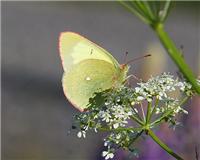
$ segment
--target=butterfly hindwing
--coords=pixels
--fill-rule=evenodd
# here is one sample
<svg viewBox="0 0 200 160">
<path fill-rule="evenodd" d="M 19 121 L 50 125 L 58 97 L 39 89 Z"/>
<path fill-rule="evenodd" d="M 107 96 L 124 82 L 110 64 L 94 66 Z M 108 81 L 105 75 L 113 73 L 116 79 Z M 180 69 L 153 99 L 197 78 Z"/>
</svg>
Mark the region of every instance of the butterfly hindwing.
<svg viewBox="0 0 200 160">
<path fill-rule="evenodd" d="M 64 92 L 66 96 L 71 102 L 75 107 L 82 111 L 85 109 L 89 101 L 89 98 L 93 96 L 93 93 L 98 91 L 99 90 L 104 90 L 109 88 L 113 85 L 114 81 L 114 77 L 118 77 L 118 72 L 117 74 L 116 70 L 112 64 L 102 60 L 89 59 L 91 60 L 85 60 L 75 65 L 71 68 L 70 72 L 64 74 L 63 77 L 63 86 Z"/>
</svg>

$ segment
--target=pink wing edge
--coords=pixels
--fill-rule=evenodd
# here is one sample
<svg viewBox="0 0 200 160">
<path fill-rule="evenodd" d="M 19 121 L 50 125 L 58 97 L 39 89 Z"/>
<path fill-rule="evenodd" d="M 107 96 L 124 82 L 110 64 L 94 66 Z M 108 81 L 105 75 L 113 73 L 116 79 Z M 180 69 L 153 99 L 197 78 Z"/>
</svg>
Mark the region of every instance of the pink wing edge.
<svg viewBox="0 0 200 160">
<path fill-rule="evenodd" d="M 59 37 L 58 47 L 60 58 L 61 58 L 62 66 L 64 66 L 64 64 L 61 54 L 61 49 L 60 51 L 61 45 L 60 47 L 61 43 L 60 44 L 62 34 L 67 33 L 67 32 L 75 34 L 80 36 L 88 40 L 88 39 L 79 34 L 75 32 L 67 31 L 62 31 L 64 32 L 60 32 Z M 64 92 L 64 88 L 62 86 L 64 94 L 67 99 L 72 105 L 73 106 L 78 110 L 81 112 L 83 112 L 87 110 L 88 109 L 82 109 L 80 108 L 75 104 L 67 97 L 66 90 Z"/>
</svg>

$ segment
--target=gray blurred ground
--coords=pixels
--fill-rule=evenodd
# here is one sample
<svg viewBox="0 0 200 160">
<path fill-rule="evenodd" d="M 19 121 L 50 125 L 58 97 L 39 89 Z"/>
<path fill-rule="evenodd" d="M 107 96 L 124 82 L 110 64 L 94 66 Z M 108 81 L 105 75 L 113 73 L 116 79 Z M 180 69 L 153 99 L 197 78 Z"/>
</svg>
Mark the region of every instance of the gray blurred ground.
<svg viewBox="0 0 200 160">
<path fill-rule="evenodd" d="M 122 63 L 125 51 L 130 53 L 128 58 L 136 57 L 148 51 L 149 45 L 158 42 L 157 38 L 148 26 L 144 25 L 141 21 L 127 11 L 117 3 L 113 2 L 2 2 L 2 73 L 2 160 L 54 160 L 89 160 L 100 159 L 100 151 L 102 147 L 101 135 L 88 135 L 87 140 L 80 140 L 74 134 L 68 135 L 68 131 L 71 125 L 71 119 L 73 114 L 78 113 L 68 102 L 65 98 L 61 86 L 62 68 L 58 51 L 58 37 L 60 32 L 67 31 L 72 31 L 77 32 L 87 37 L 109 51 Z M 173 10 L 167 22 L 166 28 L 178 46 L 184 45 L 184 56 L 187 61 L 196 74 L 198 70 L 198 53 L 200 20 L 199 11 L 199 2 L 188 3 L 187 2 L 177 4 L 177 8 Z M 170 59 L 166 57 L 166 66 L 165 71 L 169 71 L 174 73 L 177 69 Z M 142 67 L 142 63 L 134 64 L 130 72 L 141 76 L 140 71 Z"/>
</svg>

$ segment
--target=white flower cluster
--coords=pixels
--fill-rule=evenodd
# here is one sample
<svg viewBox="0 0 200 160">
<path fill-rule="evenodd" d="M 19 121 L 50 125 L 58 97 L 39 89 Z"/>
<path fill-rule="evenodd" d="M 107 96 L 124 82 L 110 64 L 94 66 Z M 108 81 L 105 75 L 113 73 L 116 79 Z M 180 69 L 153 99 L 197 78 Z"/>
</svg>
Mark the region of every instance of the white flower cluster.
<svg viewBox="0 0 200 160">
<path fill-rule="evenodd" d="M 77 134 L 78 139 L 79 138 L 84 137 L 82 138 L 86 138 L 86 131 L 82 130 L 83 131 L 79 131 Z"/>
<path fill-rule="evenodd" d="M 185 82 L 179 82 L 179 86 L 181 91 L 183 92 L 188 96 L 190 96 L 194 94 L 194 91 L 192 89 L 192 85 L 190 83 L 183 81 Z M 196 79 L 197 84 L 200 86 L 200 80 L 198 79 Z"/>
<path fill-rule="evenodd" d="M 184 93 L 182 98 L 184 99 L 189 97 L 194 94 L 191 84 L 185 82 L 181 82 L 168 73 L 163 73 L 162 75 L 150 78 L 147 82 L 138 83 L 138 86 L 134 88 L 130 88 L 123 86 L 104 91 L 98 93 L 98 96 L 91 99 L 89 107 L 87 111 L 80 114 L 76 119 L 78 123 L 80 131 L 76 134 L 80 138 L 85 138 L 87 130 L 93 130 L 96 132 L 99 130 L 104 129 L 113 131 L 109 135 L 105 140 L 104 146 L 107 146 L 107 151 L 103 151 L 102 155 L 106 160 L 114 157 L 115 148 L 119 147 L 126 148 L 129 143 L 134 136 L 138 133 L 136 132 L 122 130 L 127 127 L 128 121 L 131 118 L 135 116 L 140 118 L 141 114 L 133 105 L 138 104 L 145 100 L 155 108 L 155 113 L 152 109 L 152 113 L 156 117 L 155 124 L 160 123 L 165 118 L 169 124 L 176 123 L 175 116 L 178 113 L 183 113 L 187 114 L 187 111 L 181 107 L 182 101 L 175 98 L 170 97 L 170 92 L 177 90 Z M 95 103 L 101 100 L 102 98 L 102 103 Z M 200 80 L 198 82 L 200 85 Z"/>
<path fill-rule="evenodd" d="M 164 99 L 168 97 L 167 93 L 170 92 L 175 91 L 176 89 L 176 87 L 182 87 L 182 89 L 185 85 L 185 83 L 179 82 L 178 79 L 175 80 L 172 75 L 165 73 L 164 72 L 161 76 L 151 77 L 146 83 L 140 82 L 142 83 L 138 83 L 139 86 L 135 88 L 135 91 L 138 95 L 137 100 L 140 101 L 144 100 L 145 99 L 149 102 L 151 102 L 153 99 L 153 97 L 157 97 L 160 100 Z"/>
<path fill-rule="evenodd" d="M 102 154 L 103 158 L 104 156 L 106 160 L 108 159 L 112 159 L 114 156 L 114 152 L 115 150 L 108 145 L 105 145 L 107 143 L 104 143 L 104 147 L 105 146 L 107 146 L 108 150 L 107 151 L 103 151 Z"/>
<path fill-rule="evenodd" d="M 128 145 L 131 138 L 130 135 L 134 134 L 134 132 L 132 131 L 126 132 L 128 131 L 123 131 L 119 132 L 115 132 L 111 133 L 108 137 L 104 139 L 104 146 L 107 147 L 107 151 L 103 151 L 102 154 L 103 157 L 105 157 L 105 159 L 110 159 L 108 158 L 112 159 L 114 157 L 115 149 L 113 146 L 113 144 L 114 144 L 119 147 L 127 147 L 127 145 Z"/>
<path fill-rule="evenodd" d="M 163 105 L 164 106 L 157 107 L 156 110 L 155 114 L 166 113 L 164 112 L 171 111 L 171 115 L 174 116 L 179 113 L 181 112 L 185 114 L 188 114 L 188 112 L 180 106 L 179 101 L 175 99 L 167 97 L 169 98 L 162 101 L 164 102 Z"/>
<path fill-rule="evenodd" d="M 106 103 L 105 102 L 106 110 L 101 110 L 97 115 L 95 118 L 99 118 L 102 120 L 100 121 L 106 122 L 109 127 L 110 125 L 110 128 L 114 128 L 115 129 L 119 127 L 125 127 L 125 125 L 129 122 L 126 120 L 130 119 L 130 116 L 135 113 L 133 113 L 132 108 L 123 106 L 118 104 Z"/>
</svg>

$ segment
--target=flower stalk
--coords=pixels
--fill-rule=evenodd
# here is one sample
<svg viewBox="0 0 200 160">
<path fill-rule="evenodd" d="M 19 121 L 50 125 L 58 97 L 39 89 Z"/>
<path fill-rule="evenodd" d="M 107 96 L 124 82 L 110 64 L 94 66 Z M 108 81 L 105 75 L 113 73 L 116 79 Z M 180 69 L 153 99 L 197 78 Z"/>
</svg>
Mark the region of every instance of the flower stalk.
<svg viewBox="0 0 200 160">
<path fill-rule="evenodd" d="M 161 42 L 167 51 L 172 60 L 173 60 L 185 77 L 192 85 L 195 90 L 196 90 L 199 95 L 200 93 L 200 87 L 197 83 L 196 79 L 192 71 L 188 65 L 185 61 L 179 50 L 176 47 L 174 43 L 171 39 L 167 33 L 164 29 L 164 25 L 161 23 L 159 23 L 152 27 L 155 31 Z"/>
<path fill-rule="evenodd" d="M 178 79 L 169 74 L 163 73 L 162 75 L 150 78 L 147 82 L 139 82 L 135 88 L 129 88 L 123 85 L 119 88 L 115 88 L 98 93 L 105 98 L 102 102 L 97 105 L 95 95 L 91 100 L 89 106 L 88 111 L 75 116 L 75 120 L 77 124 L 77 129 L 79 129 L 77 136 L 85 138 L 87 130 L 94 130 L 95 132 L 102 131 L 107 131 L 110 133 L 104 140 L 104 146 L 107 147 L 107 151 L 102 151 L 102 156 L 106 159 L 112 159 L 117 149 L 122 148 L 130 151 L 134 156 L 137 149 L 134 148 L 134 143 L 144 132 L 148 135 L 168 153 L 178 160 L 182 160 L 183 159 L 165 144 L 153 133 L 152 129 L 156 126 L 164 122 L 165 122 L 174 127 L 178 124 L 175 117 L 178 113 L 183 113 L 187 114 L 187 111 L 180 107 L 188 100 L 191 95 L 195 94 L 191 89 L 191 85 L 188 83 L 179 81 Z M 183 94 L 178 101 L 176 97 L 170 97 L 170 92 L 174 92 L 176 90 Z M 130 127 L 130 120 L 137 122 Z M 141 112 L 139 112 L 135 105 L 139 105 Z"/>
<path fill-rule="evenodd" d="M 158 122 L 157 121 L 153 123 L 150 125 L 151 121 L 150 123 L 151 113 L 152 103 L 148 102 L 147 111 L 146 118 L 146 122 L 145 131 L 147 134 L 148 135 L 162 148 L 168 153 L 178 160 L 183 160 L 183 158 L 182 158 L 171 149 L 157 137 L 151 129 L 149 129 L 149 125 L 151 126 L 150 127 L 154 125 L 156 123 L 157 123 L 162 122 L 160 121 L 164 118 L 163 117 L 166 117 L 166 115 L 164 116 L 162 116 L 162 117 Z M 167 115 L 168 115 L 172 112 L 170 112 Z M 185 102 L 185 101 L 186 100 L 182 101 Z M 155 105 L 157 105 L 156 103 Z"/>
<path fill-rule="evenodd" d="M 143 22 L 147 24 L 154 30 L 160 41 L 164 47 L 171 58 L 177 66 L 186 79 L 191 83 L 194 90 L 199 94 L 200 94 L 200 85 L 196 82 L 196 78 L 194 74 L 189 66 L 184 59 L 180 52 L 177 48 L 172 40 L 164 29 L 164 23 L 169 13 L 171 7 L 170 7 L 172 2 L 170 0 L 164 1 L 151 1 L 153 2 L 145 1 L 125 1 L 119 0 L 120 3 L 128 10 L 132 13 L 139 17 Z"/>
<path fill-rule="evenodd" d="M 146 120 L 146 124 L 148 124 L 150 120 L 151 114 L 152 103 L 150 102 L 148 102 L 147 111 Z"/>
<path fill-rule="evenodd" d="M 149 136 L 162 148 L 168 153 L 178 160 L 185 160 L 177 154 L 164 143 L 151 131 L 153 130 L 148 129 L 148 131 L 147 131 Z"/>
</svg>

